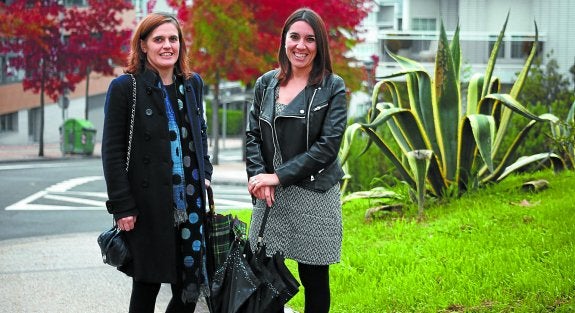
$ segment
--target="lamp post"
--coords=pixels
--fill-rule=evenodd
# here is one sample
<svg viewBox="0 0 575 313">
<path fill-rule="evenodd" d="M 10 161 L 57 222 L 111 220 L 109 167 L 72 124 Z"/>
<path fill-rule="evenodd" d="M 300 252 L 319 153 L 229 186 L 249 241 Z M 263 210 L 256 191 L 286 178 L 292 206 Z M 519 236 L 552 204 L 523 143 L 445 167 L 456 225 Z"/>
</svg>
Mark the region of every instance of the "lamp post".
<svg viewBox="0 0 575 313">
<path fill-rule="evenodd" d="M 58 18 L 59 24 L 60 42 L 63 46 L 65 42 L 64 34 L 64 30 L 62 25 L 64 18 L 64 11 L 65 5 L 64 0 L 58 0 L 58 5 L 62 7 L 59 9 Z M 66 91 L 65 88 L 59 98 L 58 103 L 62 110 L 62 124 L 66 118 L 66 110 L 68 106 L 68 102 L 66 96 Z M 64 74 L 61 70 L 59 74 L 60 80 L 62 83 L 65 79 Z"/>
<path fill-rule="evenodd" d="M 367 77 L 367 85 L 368 93 L 371 95 L 372 92 L 376 82 L 375 79 L 376 70 L 378 66 L 379 62 L 379 58 L 376 54 L 372 54 L 370 58 L 371 59 L 367 60 L 363 61 L 363 62 Z"/>
<path fill-rule="evenodd" d="M 371 60 L 368 60 L 364 61 L 364 67 L 366 72 L 367 80 L 367 85 L 368 93 L 371 94 L 373 87 L 373 76 L 372 74 L 374 66 L 374 62 Z"/>
<path fill-rule="evenodd" d="M 570 70 L 570 72 L 573 76 L 574 92 L 575 90 L 575 61 L 574 64 L 571 66 L 569 72 Z"/>
</svg>

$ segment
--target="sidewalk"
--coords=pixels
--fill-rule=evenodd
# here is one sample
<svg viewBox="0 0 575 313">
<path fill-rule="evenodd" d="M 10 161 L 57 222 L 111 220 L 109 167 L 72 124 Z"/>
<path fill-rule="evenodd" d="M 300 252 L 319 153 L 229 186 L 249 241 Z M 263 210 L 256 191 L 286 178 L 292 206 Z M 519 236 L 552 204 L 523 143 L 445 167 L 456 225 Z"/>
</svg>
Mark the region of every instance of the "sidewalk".
<svg viewBox="0 0 575 313">
<path fill-rule="evenodd" d="M 0 164 L 27 161 L 52 161 L 91 158 L 101 158 L 101 145 L 98 141 L 94 146 L 93 154 L 89 155 L 69 154 L 63 155 L 61 151 L 59 143 L 48 143 L 44 144 L 44 157 L 38 156 L 39 150 L 38 144 L 28 145 L 0 145 Z M 220 138 L 220 154 L 224 151 L 231 151 L 238 154 L 237 160 L 231 161 L 227 161 L 223 160 L 219 162 L 220 164 L 214 166 L 212 181 L 219 184 L 234 184 L 245 185 L 247 181 L 244 163 L 241 159 L 242 148 L 242 143 L 241 139 L 235 138 L 227 138 L 224 143 Z"/>
<path fill-rule="evenodd" d="M 102 263 L 99 248 L 96 242 L 98 234 L 90 232 L 53 236 L 13 239 L 0 241 L 0 313 L 68 313 L 102 313 L 127 312 L 131 288 L 131 279 L 111 266 Z M 59 144 L 45 144 L 44 149 L 44 157 L 38 157 L 38 144 L 27 146 L 18 146 L 4 145 L 0 146 L 0 166 L 19 161 L 50 161 L 83 158 L 100 158 L 100 144 L 95 144 L 93 156 L 71 155 L 62 156 Z M 221 162 L 215 166 L 212 181 L 219 184 L 245 184 L 246 176 L 244 165 L 240 158 L 236 161 Z M 157 299 L 156 312 L 164 312 L 171 297 L 169 285 L 163 284 Z M 241 153 L 241 139 L 226 139 L 225 148 Z M 203 299 L 196 308 L 196 313 L 209 313 Z"/>
</svg>

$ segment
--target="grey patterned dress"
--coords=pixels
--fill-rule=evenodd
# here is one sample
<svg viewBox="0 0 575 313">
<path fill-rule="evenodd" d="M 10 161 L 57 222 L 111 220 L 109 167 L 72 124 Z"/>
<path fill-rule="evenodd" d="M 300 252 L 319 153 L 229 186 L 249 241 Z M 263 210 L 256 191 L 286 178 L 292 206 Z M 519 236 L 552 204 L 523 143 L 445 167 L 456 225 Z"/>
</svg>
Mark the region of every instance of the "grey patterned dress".
<svg viewBox="0 0 575 313">
<path fill-rule="evenodd" d="M 282 251 L 286 257 L 301 263 L 315 265 L 329 265 L 340 261 L 342 238 L 342 219 L 339 184 L 337 184 L 324 193 L 308 190 L 295 185 L 287 186 L 277 186 L 275 192 L 275 201 L 272 207 L 266 224 L 263 238 L 267 246 L 267 252 L 269 256 L 276 251 Z M 251 246 L 255 248 L 260 227 L 266 205 L 263 200 L 258 199 L 253 209 L 251 225 L 249 236 Z M 285 105 L 276 102 L 275 109 L 276 114 L 285 108 Z M 280 165 L 281 160 L 278 154 L 274 155 L 274 167 Z M 277 146 L 278 142 L 273 143 Z"/>
</svg>

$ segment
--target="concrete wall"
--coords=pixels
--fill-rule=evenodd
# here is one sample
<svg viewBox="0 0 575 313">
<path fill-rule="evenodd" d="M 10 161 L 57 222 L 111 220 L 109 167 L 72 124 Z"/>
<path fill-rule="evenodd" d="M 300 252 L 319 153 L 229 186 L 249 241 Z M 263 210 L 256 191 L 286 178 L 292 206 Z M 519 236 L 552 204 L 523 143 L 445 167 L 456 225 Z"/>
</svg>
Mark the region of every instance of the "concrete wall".
<svg viewBox="0 0 575 313">
<path fill-rule="evenodd" d="M 62 109 L 55 103 L 50 103 L 45 105 L 44 132 L 44 143 L 56 143 L 60 142 L 60 127 L 63 123 L 64 119 L 71 118 L 75 118 L 84 119 L 85 98 L 71 99 L 69 108 L 63 117 Z M 35 114 L 31 114 L 29 110 L 23 110 L 18 112 L 18 131 L 14 132 L 0 133 L 0 144 L 5 145 L 24 145 L 34 143 L 38 141 L 38 137 L 29 135 L 29 129 L 30 119 L 34 118 L 33 123 L 39 127 L 40 123 L 40 118 L 39 113 Z M 105 98 L 105 94 L 95 95 L 90 97 L 89 121 L 93 124 L 96 130 L 96 141 L 101 141 L 104 115 L 103 110 Z"/>
</svg>

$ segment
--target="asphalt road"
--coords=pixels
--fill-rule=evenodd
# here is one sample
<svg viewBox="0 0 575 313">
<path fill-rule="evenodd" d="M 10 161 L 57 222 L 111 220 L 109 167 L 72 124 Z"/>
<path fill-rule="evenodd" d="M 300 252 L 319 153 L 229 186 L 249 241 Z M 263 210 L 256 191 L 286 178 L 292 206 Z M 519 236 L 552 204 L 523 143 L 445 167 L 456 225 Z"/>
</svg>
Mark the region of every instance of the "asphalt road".
<svg viewBox="0 0 575 313">
<path fill-rule="evenodd" d="M 17 238 L 102 231 L 107 225 L 112 225 L 112 218 L 105 210 L 105 202 L 107 198 L 100 159 L 76 159 L 70 160 L 43 162 L 28 162 L 4 164 L 0 164 L 0 188 L 2 192 L 0 198 L 0 240 Z M 229 184 L 225 182 L 214 180 L 213 187 L 216 198 L 216 209 L 221 210 L 251 207 L 250 199 L 244 186 L 237 184 Z"/>
</svg>

